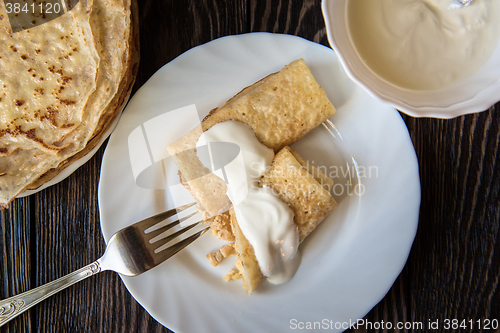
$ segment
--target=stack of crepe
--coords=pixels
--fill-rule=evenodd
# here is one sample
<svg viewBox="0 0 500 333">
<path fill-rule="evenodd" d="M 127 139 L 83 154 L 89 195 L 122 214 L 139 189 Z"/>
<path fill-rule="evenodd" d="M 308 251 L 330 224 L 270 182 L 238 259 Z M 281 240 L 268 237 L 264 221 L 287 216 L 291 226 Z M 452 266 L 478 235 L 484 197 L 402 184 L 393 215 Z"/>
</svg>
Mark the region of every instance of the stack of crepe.
<svg viewBox="0 0 500 333">
<path fill-rule="evenodd" d="M 169 146 L 168 150 L 178 166 L 181 182 L 190 192 L 199 204 L 202 214 L 213 222 L 215 234 L 219 235 L 223 234 L 225 240 L 233 239 L 238 258 L 236 262 L 238 273 L 248 294 L 252 293 L 265 277 L 261 271 L 253 248 L 239 227 L 232 205 L 226 193 L 227 187 L 224 181 L 204 166 L 196 154 L 196 144 L 202 133 L 218 123 L 230 120 L 243 122 L 252 128 L 258 140 L 276 153 L 270 169 L 261 178 L 260 185 L 273 188 L 281 200 L 290 206 L 294 213 L 294 222 L 298 227 L 300 242 L 309 235 L 337 205 L 329 191 L 333 185 L 333 181 L 319 170 L 307 162 L 289 146 L 337 112 L 324 91 L 314 78 L 304 60 L 298 59 L 287 65 L 280 71 L 272 74 L 244 89 L 220 107 L 212 110 L 199 126 Z M 228 220 L 231 226 L 228 231 Z M 227 237 L 228 232 L 233 234 Z"/>
<path fill-rule="evenodd" d="M 67 0 L 62 2 L 65 13 L 42 24 L 38 22 L 40 15 L 26 16 L 25 23 L 10 22 L 4 4 L 0 3 L 0 208 L 5 208 L 19 194 L 28 189 L 35 189 L 47 182 L 68 166 L 91 151 L 98 143 L 113 121 L 120 113 L 130 94 L 138 67 L 138 32 L 136 4 L 134 0 Z M 40 0 L 34 0 L 37 9 Z"/>
</svg>

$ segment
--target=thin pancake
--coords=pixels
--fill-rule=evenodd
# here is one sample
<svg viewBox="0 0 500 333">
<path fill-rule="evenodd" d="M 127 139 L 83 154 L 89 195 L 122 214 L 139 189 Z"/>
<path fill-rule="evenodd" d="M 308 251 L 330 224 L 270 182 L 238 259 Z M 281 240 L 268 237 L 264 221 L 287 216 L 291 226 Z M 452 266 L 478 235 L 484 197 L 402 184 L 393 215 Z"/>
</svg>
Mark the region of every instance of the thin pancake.
<svg viewBox="0 0 500 333">
<path fill-rule="evenodd" d="M 212 110 L 199 126 L 168 147 L 168 152 L 174 159 L 185 180 L 189 185 L 190 192 L 206 212 L 207 217 L 214 216 L 228 209 L 232 205 L 226 195 L 226 184 L 203 165 L 196 155 L 195 149 L 196 143 L 202 132 L 207 130 L 215 124 L 229 120 L 235 120 L 243 122 L 252 128 L 260 142 L 277 152 L 283 147 L 291 144 L 302 137 L 324 121 L 335 114 L 335 109 L 328 99 L 327 95 L 316 81 L 303 59 L 298 59 L 285 66 L 281 71 L 272 74 L 244 89 L 220 107 Z"/>
<path fill-rule="evenodd" d="M 79 5 L 72 11 L 46 23 L 33 28 L 15 33 L 10 33 L 6 20 L 1 21 L 0 32 L 0 97 L 0 156 L 8 155 L 17 149 L 31 149 L 36 148 L 50 154 L 55 154 L 69 145 L 63 141 L 82 121 L 84 109 L 90 97 L 96 88 L 96 81 L 99 64 L 99 57 L 93 41 L 89 20 L 92 1 L 81 1 Z"/>
<path fill-rule="evenodd" d="M 8 156 L 0 157 L 0 206 L 6 206 L 19 192 L 28 187 L 37 187 L 52 177 L 65 167 L 91 149 L 108 126 L 121 109 L 129 94 L 134 81 L 137 68 L 137 45 L 134 40 L 136 33 L 132 34 L 130 0 L 117 1 L 109 0 L 95 0 L 91 17 L 92 39 L 96 35 L 96 46 L 101 57 L 96 90 L 92 95 L 84 112 L 80 125 L 67 135 L 62 142 L 66 147 L 55 155 L 48 154 L 40 149 L 18 149 Z M 76 10 L 82 1 L 72 11 Z"/>
<path fill-rule="evenodd" d="M 309 173 L 306 165 L 302 164 L 298 161 L 304 159 L 289 147 L 285 147 L 274 157 L 271 167 L 263 176 L 260 181 L 260 186 L 268 186 L 275 190 L 281 200 L 287 204 L 294 212 L 294 222 L 298 229 L 300 243 L 304 240 L 324 219 L 331 211 L 337 207 L 337 203 L 326 189 L 334 182 L 324 174 L 320 177 L 325 181 L 323 186 Z M 234 245 L 238 255 L 238 259 L 242 264 L 237 266 L 242 277 L 244 287 L 248 294 L 252 294 L 255 289 L 265 278 L 260 269 L 253 247 L 239 228 L 234 212 L 231 216 L 231 224 L 236 240 Z"/>
<path fill-rule="evenodd" d="M 233 208 L 229 210 L 232 230 L 235 238 L 234 248 L 235 248 L 237 255 L 236 266 L 241 277 L 243 286 L 250 296 L 265 278 L 261 271 L 258 261 L 255 255 L 255 251 L 250 243 L 246 238 L 240 228 L 237 222 L 236 215 Z"/>
<path fill-rule="evenodd" d="M 88 107 L 98 108 L 109 102 L 100 118 L 91 138 L 83 149 L 59 163 L 56 167 L 49 170 L 29 185 L 29 189 L 36 189 L 54 177 L 71 164 L 84 156 L 96 146 L 111 124 L 121 111 L 129 96 L 134 84 L 139 62 L 139 46 L 137 6 L 137 2 L 132 0 L 131 21 L 115 19 L 126 15 L 117 15 L 112 12 L 119 13 L 124 11 L 108 5 L 110 0 L 94 0 L 94 7 L 99 6 L 91 13 L 91 21 L 98 50 L 100 54 L 105 53 L 106 55 L 100 62 L 99 82 L 103 81 L 108 77 L 113 77 L 113 81 L 104 86 L 98 85 L 97 92 L 103 94 L 107 98 L 93 99 L 99 103 L 92 104 Z M 129 23 L 130 29 L 127 44 L 116 38 L 116 30 L 124 34 Z M 123 64 L 109 61 L 114 57 L 113 53 L 118 54 L 121 49 Z M 106 18 L 115 17 L 113 29 L 106 29 Z M 118 86 L 115 80 L 120 80 L 117 76 L 120 72 L 120 68 L 125 69 Z M 127 4 L 123 3 L 125 9 Z M 111 91 L 114 95 L 110 96 Z M 110 90 L 106 91 L 108 86 Z"/>
<path fill-rule="evenodd" d="M 298 153 L 289 147 L 285 147 L 274 157 L 271 167 L 263 176 L 260 181 L 260 185 L 270 187 L 276 191 L 282 201 L 289 205 L 295 214 L 294 221 L 299 230 L 299 240 L 302 242 L 331 211 L 337 207 L 337 204 L 327 189 L 329 189 L 333 183 L 332 179 L 323 174 L 321 178 L 329 180 L 321 184 L 315 178 L 308 170 L 306 165 L 301 164 L 299 160 L 303 160 Z"/>
</svg>

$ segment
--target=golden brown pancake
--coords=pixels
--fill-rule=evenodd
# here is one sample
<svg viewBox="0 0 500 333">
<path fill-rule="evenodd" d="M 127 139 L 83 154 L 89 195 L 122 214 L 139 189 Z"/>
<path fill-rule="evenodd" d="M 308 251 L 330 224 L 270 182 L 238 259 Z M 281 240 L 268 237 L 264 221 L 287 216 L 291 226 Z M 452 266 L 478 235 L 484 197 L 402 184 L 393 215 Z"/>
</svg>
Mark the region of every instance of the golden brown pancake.
<svg viewBox="0 0 500 333">
<path fill-rule="evenodd" d="M 95 108 L 105 108 L 93 133 L 91 138 L 82 150 L 59 163 L 57 167 L 49 170 L 29 185 L 28 189 L 35 189 L 47 182 L 72 163 L 90 152 L 100 141 L 113 121 L 118 115 L 129 98 L 138 68 L 139 60 L 139 48 L 138 13 L 136 0 L 131 2 L 131 12 L 132 16 L 130 20 L 121 19 L 114 22 L 114 29 L 107 29 L 105 24 L 108 21 L 104 18 L 119 17 L 125 14 L 123 8 L 109 6 L 109 0 L 94 1 L 94 9 L 91 15 L 91 25 L 99 54 L 106 55 L 101 57 L 97 91 L 102 97 L 94 97 L 94 102 L 90 107 Z M 127 24 L 131 24 L 127 43 L 123 43 L 123 39 L 115 38 L 119 31 L 126 31 Z M 120 53 L 122 49 L 121 62 L 113 61 L 115 55 Z M 106 80 L 106 77 L 113 77 L 113 80 Z M 106 82 L 101 86 L 100 82 Z"/>
<path fill-rule="evenodd" d="M 51 21 L 33 28 L 15 33 L 9 33 L 8 19 L 0 21 L 0 69 L 0 107 L 1 111 L 0 132 L 0 156 L 7 156 L 17 149 L 39 149 L 52 155 L 65 148 L 64 138 L 81 123 L 85 107 L 96 86 L 97 74 L 99 66 L 99 57 L 92 39 L 90 24 L 90 10 L 92 2 L 82 1 L 75 9 Z"/>
<path fill-rule="evenodd" d="M 261 271 L 252 246 L 248 241 L 239 227 L 234 211 L 226 194 L 227 188 L 225 182 L 203 165 L 196 154 L 195 146 L 202 133 L 218 123 L 230 120 L 241 121 L 251 127 L 259 141 L 277 153 L 270 169 L 261 179 L 261 185 L 272 187 L 279 195 L 280 199 L 289 205 L 295 213 L 294 221 L 298 228 L 301 242 L 337 205 L 328 190 L 333 186 L 333 181 L 312 165 L 308 163 L 297 153 L 288 146 L 301 138 L 324 121 L 335 114 L 335 110 L 324 91 L 315 80 L 303 59 L 298 59 L 287 65 L 279 72 L 272 74 L 244 89 L 220 107 L 213 109 L 200 125 L 168 147 L 168 151 L 173 157 L 180 171 L 181 183 L 187 188 L 204 211 L 206 218 L 217 215 L 222 219 L 228 209 L 238 257 L 236 264 L 239 272 L 226 275 L 228 281 L 241 274 L 243 285 L 250 295 L 265 278 Z"/>
<path fill-rule="evenodd" d="M 127 100 L 135 78 L 138 60 L 137 21 L 132 15 L 132 7 L 136 7 L 135 1 L 125 0 L 80 0 L 72 10 L 53 20 L 30 29 L 12 34 L 5 22 L 0 21 L 0 38 L 17 40 L 21 34 L 25 37 L 14 46 L 21 53 L 27 52 L 31 77 L 28 83 L 22 82 L 18 84 L 20 94 L 33 94 L 20 97 L 24 102 L 9 108 L 0 108 L 4 117 L 0 119 L 0 126 L 6 130 L 0 138 L 0 150 L 4 152 L 0 159 L 0 207 L 5 207 L 19 193 L 28 188 L 36 188 L 52 178 L 63 169 L 91 150 L 118 114 Z M 57 56 L 50 50 L 40 46 L 40 35 L 54 45 L 60 45 Z M 0 82 L 15 82 L 14 72 L 0 73 Z M 82 88 L 80 98 L 73 103 L 71 98 L 76 92 L 77 86 Z M 23 130 L 11 131 L 13 120 Z M 39 113 L 38 107 L 43 100 L 46 113 Z M 29 122 L 31 128 L 17 118 L 22 119 L 39 119 Z M 35 86 L 34 79 L 51 84 Z M 55 82 L 61 84 L 53 95 Z M 45 99 L 34 95 L 43 91 Z M 90 55 L 86 57 L 76 56 L 79 52 Z M 46 79 L 47 73 L 53 74 L 54 79 Z M 17 64 L 20 60 L 13 60 L 7 64 Z M 90 73 L 97 62 L 92 79 Z M 0 3 L 0 13 L 6 9 Z M 30 57 L 33 53 L 45 57 Z M 6 50 L 1 49 L 2 60 Z M 57 27 L 64 30 L 57 33 Z M 76 46 L 73 38 L 80 43 Z M 75 46 L 69 50 L 65 46 Z M 2 142 L 9 142 L 3 147 Z"/>
<path fill-rule="evenodd" d="M 331 188 L 332 180 L 318 169 L 318 178 L 324 181 L 323 185 L 309 172 L 305 162 L 299 154 L 289 147 L 285 147 L 276 154 L 270 169 L 264 174 L 260 181 L 260 186 L 268 186 L 275 190 L 281 200 L 287 204 L 294 211 L 294 222 L 299 232 L 299 241 L 302 242 L 323 220 L 332 210 L 336 208 L 337 204 L 327 189 Z M 230 211 L 232 229 L 235 236 L 235 247 L 238 257 L 236 265 L 242 277 L 242 283 L 249 296 L 265 278 L 261 271 L 253 248 L 239 228 L 235 214 Z"/>
<path fill-rule="evenodd" d="M 168 151 L 173 157 L 182 175 L 184 182 L 188 184 L 190 192 L 205 211 L 207 218 L 228 210 L 232 206 L 226 194 L 226 183 L 202 165 L 196 154 L 195 147 L 202 132 L 207 130 L 215 124 L 229 120 L 240 121 L 250 126 L 261 143 L 277 152 L 285 146 L 292 144 L 327 119 L 335 114 L 335 109 L 328 99 L 327 95 L 314 78 L 303 59 L 298 59 L 285 66 L 281 71 L 272 74 L 244 89 L 220 107 L 213 109 L 200 125 L 168 147 Z"/>
<path fill-rule="evenodd" d="M 299 163 L 299 159 L 303 161 L 299 154 L 289 147 L 285 147 L 274 157 L 271 167 L 263 176 L 260 181 L 260 185 L 270 187 L 276 191 L 282 201 L 289 205 L 295 214 L 294 221 L 299 230 L 299 240 L 302 242 L 331 211 L 337 207 L 337 203 L 330 194 L 329 190 L 333 184 L 333 180 L 325 175 L 319 170 L 315 171 L 322 174 L 317 178 L 322 179 L 330 179 L 322 184 L 316 180 L 314 176 L 308 171 L 307 165 Z"/>
</svg>

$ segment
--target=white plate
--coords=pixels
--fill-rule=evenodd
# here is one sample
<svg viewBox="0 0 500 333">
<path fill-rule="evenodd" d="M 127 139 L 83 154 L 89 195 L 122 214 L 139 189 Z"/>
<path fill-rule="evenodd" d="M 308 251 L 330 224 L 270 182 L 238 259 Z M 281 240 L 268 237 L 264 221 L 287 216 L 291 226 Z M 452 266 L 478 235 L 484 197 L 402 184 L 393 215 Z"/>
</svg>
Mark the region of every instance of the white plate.
<svg viewBox="0 0 500 333">
<path fill-rule="evenodd" d="M 135 184 L 129 153 L 128 140 L 133 130 L 150 119 L 176 109 L 193 104 L 203 116 L 212 108 L 221 104 L 240 90 L 297 58 L 303 57 L 337 109 L 337 114 L 331 120 L 335 126 L 320 126 L 294 145 L 304 158 L 326 168 L 339 185 L 334 190 L 340 206 L 301 244 L 302 264 L 293 280 L 283 285 L 273 286 L 266 282 L 251 296 L 246 295 L 240 281 L 226 283 L 221 277 L 233 266 L 234 257 L 214 269 L 204 255 L 218 248 L 219 242 L 209 233 L 160 266 L 135 278 L 123 278 L 124 283 L 135 299 L 158 321 L 175 332 L 273 332 L 294 331 L 308 322 L 320 322 L 324 325 L 341 326 L 362 317 L 383 298 L 403 268 L 409 253 L 417 228 L 420 199 L 420 187 L 417 159 L 405 125 L 396 110 L 373 99 L 347 77 L 335 53 L 330 49 L 294 36 L 263 33 L 255 33 L 221 38 L 190 50 L 160 69 L 132 98 L 109 142 L 104 155 L 99 190 L 99 200 L 102 230 L 106 240 L 120 228 L 172 206 L 168 190 L 142 188 Z M 365 190 L 363 195 L 347 195 L 360 188 Z M 352 187 L 343 186 L 350 176 Z"/>
</svg>

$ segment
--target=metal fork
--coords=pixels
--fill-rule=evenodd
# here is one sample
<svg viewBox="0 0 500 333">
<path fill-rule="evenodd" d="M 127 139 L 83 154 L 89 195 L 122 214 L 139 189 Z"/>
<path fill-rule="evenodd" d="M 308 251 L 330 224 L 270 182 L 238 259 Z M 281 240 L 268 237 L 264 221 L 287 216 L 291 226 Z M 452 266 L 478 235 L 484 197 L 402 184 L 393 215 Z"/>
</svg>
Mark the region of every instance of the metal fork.
<svg viewBox="0 0 500 333">
<path fill-rule="evenodd" d="M 197 239 L 209 229 L 209 226 L 163 250 L 158 251 L 159 248 L 198 225 L 201 221 L 194 223 L 163 238 L 160 235 L 196 214 L 195 212 L 159 228 L 153 228 L 163 221 L 195 205 L 195 202 L 153 216 L 120 230 L 112 236 L 102 257 L 96 261 L 74 272 L 34 289 L 0 301 L 0 326 L 43 300 L 64 289 L 86 278 L 106 270 L 111 270 L 126 276 L 135 276 L 145 272 L 165 261 Z"/>
</svg>

